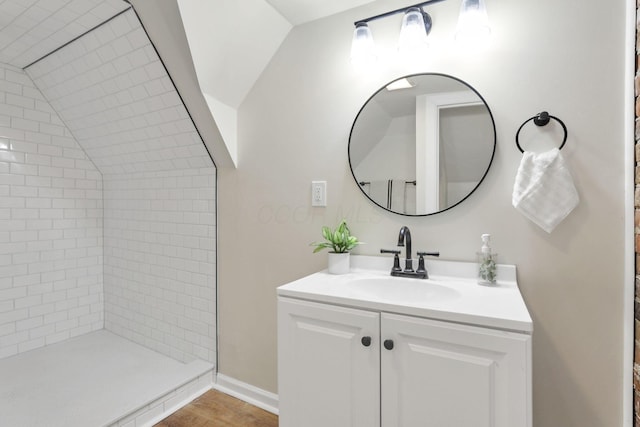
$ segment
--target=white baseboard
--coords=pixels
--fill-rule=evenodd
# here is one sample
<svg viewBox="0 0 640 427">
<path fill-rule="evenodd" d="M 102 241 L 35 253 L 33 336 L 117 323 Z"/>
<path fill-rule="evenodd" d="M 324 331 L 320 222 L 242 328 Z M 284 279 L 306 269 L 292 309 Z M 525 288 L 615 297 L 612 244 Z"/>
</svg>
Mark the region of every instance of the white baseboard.
<svg viewBox="0 0 640 427">
<path fill-rule="evenodd" d="M 217 390 L 230 395 L 274 414 L 279 414 L 278 405 L 278 395 L 267 391 L 227 376 L 223 374 L 217 373 L 213 388 Z"/>
</svg>

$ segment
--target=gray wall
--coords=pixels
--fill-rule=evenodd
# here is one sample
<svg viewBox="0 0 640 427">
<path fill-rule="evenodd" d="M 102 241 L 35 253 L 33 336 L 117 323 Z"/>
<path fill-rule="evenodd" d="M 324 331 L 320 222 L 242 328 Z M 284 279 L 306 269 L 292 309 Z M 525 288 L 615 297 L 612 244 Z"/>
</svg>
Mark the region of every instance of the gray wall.
<svg viewBox="0 0 640 427">
<path fill-rule="evenodd" d="M 401 225 L 411 226 L 415 248 L 440 251 L 444 259 L 473 261 L 482 233 L 490 233 L 501 262 L 517 265 L 519 284 L 534 321 L 533 358 L 534 426 L 621 426 L 624 239 L 624 142 L 623 103 L 625 2 L 619 0 L 607 3 L 545 0 L 538 2 L 487 2 L 493 27 L 492 45 L 485 50 L 463 53 L 442 45 L 455 27 L 459 2 L 443 2 L 428 8 L 434 20 L 432 56 L 419 65 L 385 64 L 366 76 L 353 70 L 348 61 L 353 21 L 401 6 L 397 1 L 386 1 L 297 27 L 292 31 L 239 110 L 239 167 L 219 171 L 219 364 L 219 372 L 271 391 L 277 391 L 276 352 L 276 286 L 326 267 L 325 255 L 312 254 L 308 243 L 319 238 L 321 225 L 332 225 L 345 216 L 355 234 L 368 244 L 358 249 L 359 254 L 376 254 L 381 247 L 393 246 Z M 406 218 L 380 211 L 361 195 L 348 170 L 347 141 L 353 119 L 370 94 L 397 76 L 420 71 L 442 72 L 464 79 L 483 95 L 495 116 L 499 144 L 493 166 L 480 189 L 454 210 L 427 218 Z M 529 222 L 511 206 L 511 191 L 521 155 L 514 143 L 515 132 L 524 120 L 545 109 L 565 120 L 570 134 L 564 153 L 582 200 L 577 209 L 550 236 Z M 310 207 L 310 180 L 328 180 L 328 208 Z M 390 19 L 371 26 L 379 43 L 394 44 L 398 22 Z M 528 148 L 549 148 L 550 132 L 531 128 L 522 134 Z"/>
</svg>

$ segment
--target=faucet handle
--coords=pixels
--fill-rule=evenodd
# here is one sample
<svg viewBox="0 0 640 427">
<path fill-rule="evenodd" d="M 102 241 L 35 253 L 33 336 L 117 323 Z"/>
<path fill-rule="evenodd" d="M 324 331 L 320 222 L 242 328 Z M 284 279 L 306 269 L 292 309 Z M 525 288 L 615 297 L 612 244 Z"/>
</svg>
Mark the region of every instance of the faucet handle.
<svg viewBox="0 0 640 427">
<path fill-rule="evenodd" d="M 395 254 L 399 254 L 402 252 L 399 250 L 394 250 L 384 249 L 380 249 L 380 253 L 388 253 Z"/>
<path fill-rule="evenodd" d="M 439 256 L 439 252 L 416 252 L 419 257 L 418 263 L 418 267 L 416 271 L 416 273 L 420 274 L 424 274 L 425 278 L 428 278 L 428 273 L 425 267 L 424 255 L 425 256 L 434 256 L 438 257 Z"/>
<path fill-rule="evenodd" d="M 417 255 L 421 257 L 428 256 L 440 257 L 440 253 L 438 252 L 417 252 Z"/>
<path fill-rule="evenodd" d="M 394 254 L 394 264 L 392 268 L 392 272 L 395 272 L 402 271 L 400 264 L 399 255 L 401 251 L 397 250 L 380 249 L 380 253 L 389 253 Z"/>
</svg>

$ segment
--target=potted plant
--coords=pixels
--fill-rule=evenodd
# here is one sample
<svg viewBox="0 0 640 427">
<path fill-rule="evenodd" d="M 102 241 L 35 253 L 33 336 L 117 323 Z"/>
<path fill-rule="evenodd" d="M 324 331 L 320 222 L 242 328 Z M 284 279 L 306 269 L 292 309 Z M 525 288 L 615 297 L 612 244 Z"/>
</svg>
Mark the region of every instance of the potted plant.
<svg viewBox="0 0 640 427">
<path fill-rule="evenodd" d="M 316 253 L 324 249 L 329 249 L 328 260 L 328 270 L 330 274 L 344 274 L 349 272 L 349 268 L 350 250 L 361 243 L 356 237 L 352 235 L 344 219 L 343 219 L 335 230 L 325 226 L 322 227 L 322 234 L 325 240 L 321 242 L 314 242 L 310 244 L 315 247 L 313 252 Z"/>
</svg>

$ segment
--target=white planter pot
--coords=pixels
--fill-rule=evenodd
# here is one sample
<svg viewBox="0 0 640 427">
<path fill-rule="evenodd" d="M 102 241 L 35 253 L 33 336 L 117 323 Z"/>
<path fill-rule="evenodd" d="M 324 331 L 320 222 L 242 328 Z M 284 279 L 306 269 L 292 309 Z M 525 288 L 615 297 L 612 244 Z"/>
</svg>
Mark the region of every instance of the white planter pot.
<svg viewBox="0 0 640 427">
<path fill-rule="evenodd" d="M 331 274 L 345 274 L 349 273 L 350 269 L 350 252 L 342 253 L 328 252 L 328 272 Z"/>
</svg>

